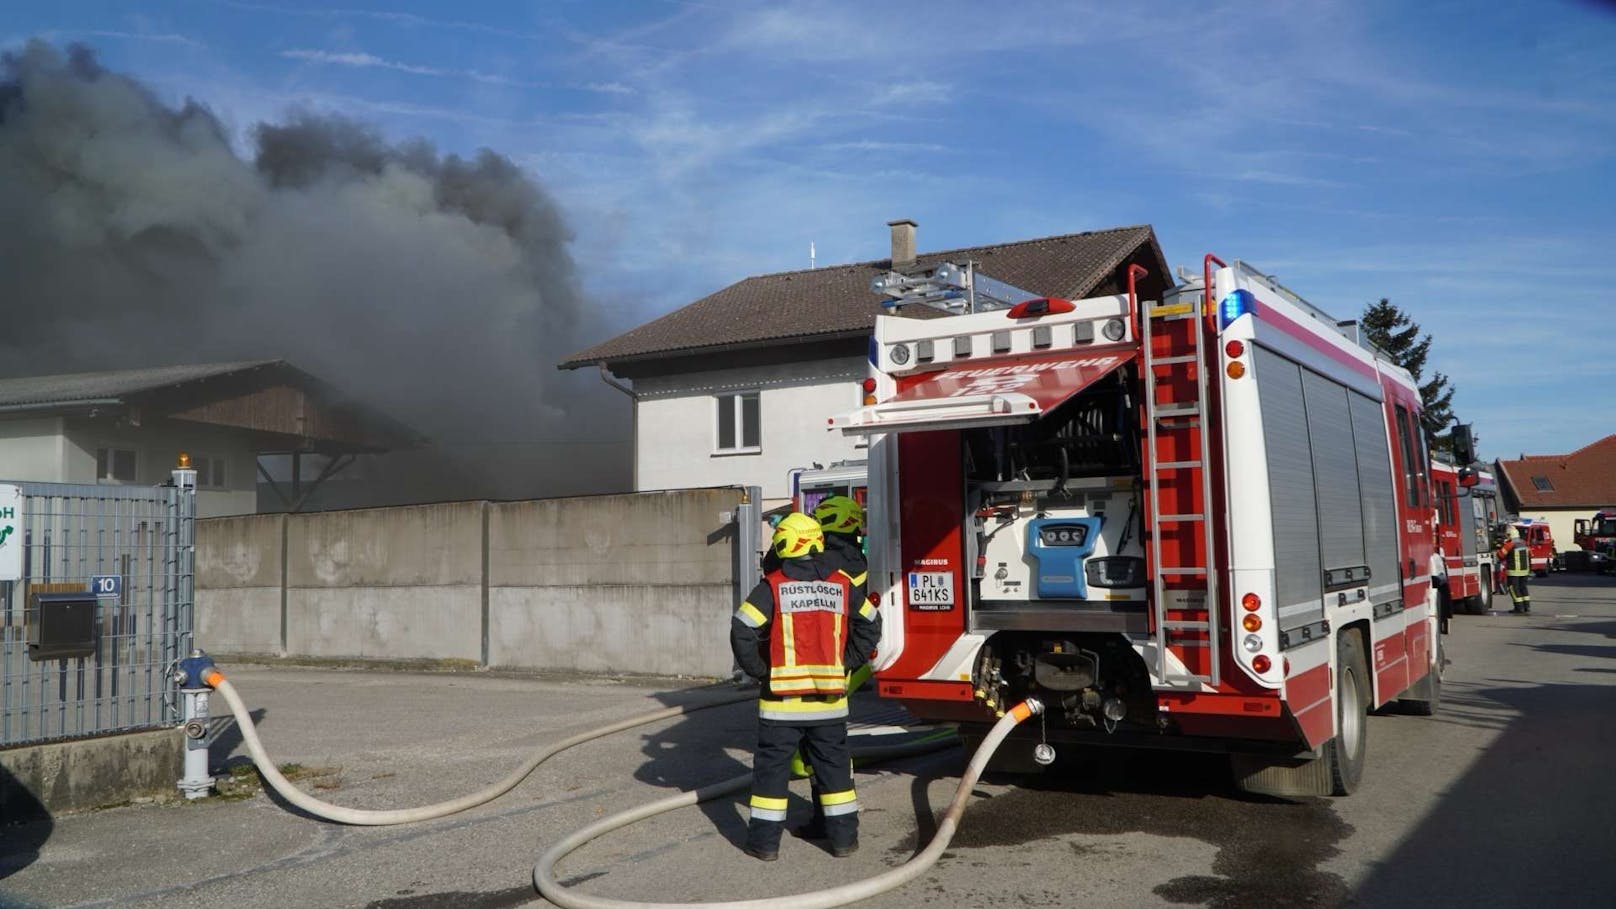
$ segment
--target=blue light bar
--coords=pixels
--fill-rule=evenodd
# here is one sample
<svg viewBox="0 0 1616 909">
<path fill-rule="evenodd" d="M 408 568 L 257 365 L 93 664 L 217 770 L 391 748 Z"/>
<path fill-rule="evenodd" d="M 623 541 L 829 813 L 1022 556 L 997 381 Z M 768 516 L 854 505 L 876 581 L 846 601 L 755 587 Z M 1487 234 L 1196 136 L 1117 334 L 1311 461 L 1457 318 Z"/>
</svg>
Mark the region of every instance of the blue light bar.
<svg viewBox="0 0 1616 909">
<path fill-rule="evenodd" d="M 1244 289 L 1238 289 L 1223 297 L 1219 304 L 1219 323 L 1220 331 L 1227 328 L 1230 324 L 1242 315 L 1254 313 L 1256 302 L 1252 294 Z"/>
</svg>

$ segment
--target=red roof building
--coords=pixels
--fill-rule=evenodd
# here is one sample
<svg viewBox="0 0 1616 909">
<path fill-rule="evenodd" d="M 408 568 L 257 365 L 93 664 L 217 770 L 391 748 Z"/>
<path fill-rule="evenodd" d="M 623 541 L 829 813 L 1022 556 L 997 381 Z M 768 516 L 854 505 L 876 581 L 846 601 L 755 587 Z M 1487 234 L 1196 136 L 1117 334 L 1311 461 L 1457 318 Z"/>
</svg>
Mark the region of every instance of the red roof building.
<svg viewBox="0 0 1616 909">
<path fill-rule="evenodd" d="M 1518 459 L 1497 461 L 1497 474 L 1506 509 L 1522 516 L 1549 521 L 1559 549 L 1572 549 L 1572 520 L 1580 517 L 1587 518 L 1597 509 L 1616 506 L 1616 434 L 1612 434 L 1568 454 L 1544 455 L 1523 455 Z"/>
</svg>

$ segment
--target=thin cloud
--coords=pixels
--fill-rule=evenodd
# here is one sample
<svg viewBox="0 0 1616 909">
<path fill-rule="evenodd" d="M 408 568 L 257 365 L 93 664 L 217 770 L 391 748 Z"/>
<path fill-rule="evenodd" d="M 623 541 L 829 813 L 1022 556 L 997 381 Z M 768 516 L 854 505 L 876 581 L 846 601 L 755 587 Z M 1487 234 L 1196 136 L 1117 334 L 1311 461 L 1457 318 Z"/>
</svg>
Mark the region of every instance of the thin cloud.
<svg viewBox="0 0 1616 909">
<path fill-rule="evenodd" d="M 455 69 L 413 64 L 382 58 L 366 52 L 336 52 L 313 49 L 291 49 L 280 52 L 280 57 L 318 64 L 362 68 L 380 68 L 414 75 L 468 79 L 487 84 L 518 87 L 539 87 L 538 83 L 526 82 L 472 70 Z"/>
<path fill-rule="evenodd" d="M 605 94 L 630 95 L 638 94 L 637 90 L 620 82 L 608 82 L 604 83 L 594 82 L 588 82 L 572 86 L 579 90 Z"/>
<path fill-rule="evenodd" d="M 203 42 L 178 33 L 135 32 L 104 29 L 51 29 L 34 33 L 30 36 L 57 42 L 67 39 L 84 38 L 98 38 L 173 44 L 196 48 L 206 48 Z"/>
<path fill-rule="evenodd" d="M 260 12 L 292 17 L 330 19 L 353 18 L 382 22 L 404 28 L 460 31 L 525 41 L 552 40 L 553 36 L 540 33 L 519 31 L 470 21 L 436 19 L 408 13 L 347 8 L 294 8 L 242 0 L 213 0 L 215 5 L 246 11 Z"/>
<path fill-rule="evenodd" d="M 906 153 L 923 152 L 938 153 L 954 151 L 951 147 L 935 143 L 907 142 L 895 142 L 871 140 L 859 140 L 857 141 L 829 143 L 820 146 L 821 148 L 832 151 L 860 151 Z"/>
</svg>

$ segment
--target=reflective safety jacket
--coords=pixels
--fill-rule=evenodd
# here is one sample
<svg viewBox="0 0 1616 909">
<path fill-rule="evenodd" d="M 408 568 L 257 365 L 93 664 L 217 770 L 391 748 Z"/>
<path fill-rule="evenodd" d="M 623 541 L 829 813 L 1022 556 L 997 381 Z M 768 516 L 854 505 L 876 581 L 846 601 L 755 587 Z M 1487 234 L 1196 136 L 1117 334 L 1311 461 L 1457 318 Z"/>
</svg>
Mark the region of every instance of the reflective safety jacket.
<svg viewBox="0 0 1616 909">
<path fill-rule="evenodd" d="M 1511 576 L 1528 576 L 1531 571 L 1530 559 L 1531 561 L 1530 548 L 1524 542 L 1512 541 L 1506 544 L 1508 550 L 1506 554 L 1506 575 Z"/>
<path fill-rule="evenodd" d="M 765 721 L 801 725 L 842 720 L 848 715 L 846 674 L 863 664 L 880 640 L 880 613 L 865 598 L 865 576 L 833 568 L 823 555 L 784 561 L 779 569 L 768 574 L 737 609 L 731 627 L 731 646 L 739 666 L 764 684 L 759 704 L 760 717 Z"/>
</svg>

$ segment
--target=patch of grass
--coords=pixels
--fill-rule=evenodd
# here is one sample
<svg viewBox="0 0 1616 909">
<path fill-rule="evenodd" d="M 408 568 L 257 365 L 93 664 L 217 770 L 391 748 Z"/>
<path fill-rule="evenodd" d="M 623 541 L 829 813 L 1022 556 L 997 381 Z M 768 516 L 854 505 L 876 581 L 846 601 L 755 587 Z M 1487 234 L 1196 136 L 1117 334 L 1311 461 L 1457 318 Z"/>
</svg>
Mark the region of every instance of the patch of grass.
<svg viewBox="0 0 1616 909">
<path fill-rule="evenodd" d="M 215 778 L 214 792 L 217 798 L 227 801 L 243 800 L 259 794 L 264 788 L 263 781 L 253 763 L 246 761 L 225 766 L 221 774 Z M 312 767 L 293 762 L 278 765 L 277 770 L 290 781 L 307 781 L 314 789 L 331 790 L 341 788 L 340 767 Z"/>
</svg>

